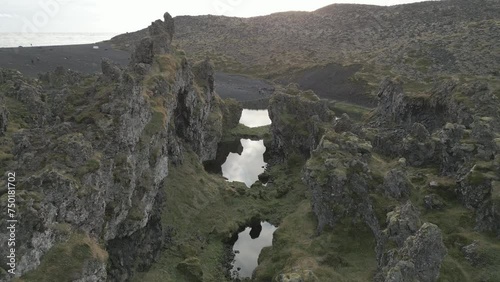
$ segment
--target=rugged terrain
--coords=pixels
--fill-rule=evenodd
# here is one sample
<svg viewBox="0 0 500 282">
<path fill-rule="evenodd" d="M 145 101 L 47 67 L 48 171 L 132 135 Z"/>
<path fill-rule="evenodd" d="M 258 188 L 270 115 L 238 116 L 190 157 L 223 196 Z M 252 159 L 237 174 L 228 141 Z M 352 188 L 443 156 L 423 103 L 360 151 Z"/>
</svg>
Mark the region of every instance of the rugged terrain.
<svg viewBox="0 0 500 282">
<path fill-rule="evenodd" d="M 499 7 L 497 1 L 461 1 L 455 0 L 386 7 L 354 5 L 333 5 L 311 13 L 283 13 L 247 19 L 206 16 L 174 18 L 167 14 L 147 29 L 113 39 L 111 44 L 131 51 L 130 63 L 124 68 L 105 58 L 101 64 L 101 74 L 82 74 L 61 67 L 32 79 L 14 70 L 0 69 L 0 169 L 16 173 L 17 258 L 16 277 L 9 275 L 6 254 L 0 257 L 0 281 L 230 281 L 231 237 L 250 223 L 266 220 L 279 227 L 275 233 L 272 247 L 263 248 L 252 281 L 294 282 L 299 281 L 500 281 L 500 92 L 498 86 L 498 25 Z M 238 125 L 242 103 L 218 97 L 216 69 L 274 79 L 273 94 L 262 102 L 268 104 L 272 126 L 251 129 Z M 206 173 L 202 164 L 220 157 L 217 151 L 241 151 L 224 145 L 241 137 L 265 139 L 270 166 L 266 172 L 267 186 L 258 181 L 248 190 L 243 183 L 226 182 L 220 175 Z M 320 97 L 327 97 L 375 107 L 369 111 Z M 6 210 L 8 190 L 0 187 L 0 209 Z M 242 93 L 269 89 L 264 81 L 258 89 L 243 84 Z M 246 83 L 248 76 L 229 76 L 224 78 Z M 0 233 L 0 245 L 6 246 L 8 233 Z"/>
<path fill-rule="evenodd" d="M 303 85 L 303 89 L 312 89 L 321 97 L 369 105 L 359 94 L 374 98 L 381 76 L 387 75 L 399 76 L 407 82 L 407 92 L 424 90 L 433 83 L 444 78 L 454 77 L 463 81 L 474 80 L 489 81 L 494 88 L 499 88 L 500 51 L 497 43 L 500 39 L 500 2 L 493 0 L 445 0 L 384 7 L 364 5 L 335 4 L 312 12 L 289 12 L 251 18 L 237 18 L 217 16 L 184 16 L 174 18 L 179 27 L 175 42 L 191 56 L 200 59 L 210 56 L 220 71 L 242 73 L 267 78 L 296 82 Z M 132 48 L 135 40 L 139 39 L 144 30 L 112 38 L 111 43 L 120 48 Z M 333 63 L 346 67 L 321 72 L 322 66 Z M 327 73 L 335 73 L 336 83 L 325 82 L 324 78 Z M 322 85 L 329 85 L 329 89 L 321 89 Z M 309 83 L 302 83 L 305 77 Z M 314 84 L 320 89 L 313 89 Z"/>
<path fill-rule="evenodd" d="M 18 219 L 15 274 L 23 281 L 119 281 L 130 280 L 135 271 L 147 269 L 159 255 L 162 247 L 172 239 L 167 227 L 162 225 L 161 217 L 167 195 L 165 188 L 170 167 L 181 164 L 187 155 L 195 154 L 200 162 L 215 158 L 218 143 L 222 136 L 223 125 L 227 127 L 236 123 L 224 120 L 225 104 L 214 92 L 214 67 L 208 60 L 192 65 L 171 46 L 174 25 L 171 17 L 165 13 L 165 21 L 156 21 L 149 27 L 149 36 L 143 39 L 133 54 L 130 66 L 122 69 L 109 60 L 102 60 L 102 75 L 86 75 L 59 68 L 36 79 L 25 78 L 16 70 L 0 70 L 1 108 L 1 161 L 2 171 L 16 172 L 16 218 Z M 7 259 L 2 250 L 2 281 L 10 281 L 5 265 Z M 2 211 L 7 209 L 7 189 L 1 189 Z M 0 239 L 2 246 L 7 245 L 8 233 L 2 232 Z M 7 222 L 2 221 L 1 226 L 5 230 Z"/>
</svg>

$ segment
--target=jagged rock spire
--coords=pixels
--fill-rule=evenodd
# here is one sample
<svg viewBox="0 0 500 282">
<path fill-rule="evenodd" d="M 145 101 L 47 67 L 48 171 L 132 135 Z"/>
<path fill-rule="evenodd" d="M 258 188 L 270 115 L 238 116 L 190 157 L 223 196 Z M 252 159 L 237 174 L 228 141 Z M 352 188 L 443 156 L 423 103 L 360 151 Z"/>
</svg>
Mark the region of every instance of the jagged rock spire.
<svg viewBox="0 0 500 282">
<path fill-rule="evenodd" d="M 134 64 L 144 63 L 145 64 L 151 64 L 153 60 L 154 55 L 170 53 L 171 49 L 171 44 L 175 31 L 174 20 L 168 12 L 164 14 L 164 21 L 159 19 L 153 22 L 148 28 L 149 36 L 144 38 L 140 41 L 132 55 L 131 63 Z"/>
</svg>

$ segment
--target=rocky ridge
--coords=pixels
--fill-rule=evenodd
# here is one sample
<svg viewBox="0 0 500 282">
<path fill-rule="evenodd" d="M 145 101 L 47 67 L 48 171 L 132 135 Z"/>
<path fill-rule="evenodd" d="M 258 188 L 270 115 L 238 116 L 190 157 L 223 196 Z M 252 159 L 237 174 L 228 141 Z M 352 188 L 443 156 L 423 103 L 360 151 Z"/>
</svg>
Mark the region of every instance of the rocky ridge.
<svg viewBox="0 0 500 282">
<path fill-rule="evenodd" d="M 431 1 L 385 7 L 368 5 L 333 4 L 312 12 L 287 12 L 252 18 L 240 18 L 217 16 L 181 16 L 174 19 L 179 26 L 176 44 L 200 60 L 208 55 L 215 59 L 220 69 L 229 72 L 238 72 L 273 77 L 290 74 L 301 69 L 331 63 L 347 65 L 358 64 L 364 66 L 354 78 L 365 80 L 376 86 L 381 76 L 391 72 L 417 84 L 428 84 L 438 81 L 445 77 L 454 77 L 466 80 L 472 78 L 494 82 L 498 77 L 498 51 L 500 7 L 497 0 L 448 1 Z M 110 42 L 122 47 L 138 39 L 144 31 L 117 36 Z"/>
<path fill-rule="evenodd" d="M 333 113 L 330 109 L 330 103 L 325 100 L 321 100 L 311 91 L 304 92 L 299 90 L 296 85 L 289 85 L 288 87 L 280 90 L 273 94 L 269 103 L 269 115 L 272 121 L 271 127 L 272 135 L 272 148 L 275 158 L 279 158 L 284 159 L 288 158 L 293 154 L 298 154 L 308 158 L 312 151 L 318 144 L 322 134 L 322 130 L 320 124 L 331 122 L 334 117 Z"/>
<path fill-rule="evenodd" d="M 397 79 L 384 79 L 380 85 L 378 106 L 364 123 L 352 122 L 347 115 L 317 124 L 314 131 L 308 131 L 308 136 L 318 136 L 317 145 L 306 139 L 295 139 L 282 128 L 271 127 L 274 140 L 287 140 L 289 149 L 311 148 L 311 154 L 302 171 L 303 182 L 310 188 L 312 209 L 318 221 L 317 229 L 318 235 L 344 229 L 354 230 L 360 221 L 371 231 L 377 264 L 374 281 L 436 281 L 444 275 L 448 277 L 449 260 L 463 260 L 456 256 L 455 249 L 459 246 L 470 253 L 469 248 L 461 242 L 473 242 L 477 235 L 458 235 L 456 227 L 451 228 L 446 213 L 458 208 L 470 221 L 458 229 L 473 234 L 493 234 L 497 239 L 500 235 L 498 225 L 500 212 L 498 204 L 499 162 L 500 149 L 498 142 L 500 131 L 498 127 L 500 104 L 496 92 L 483 83 L 461 84 L 455 81 L 444 82 L 429 91 L 417 94 L 405 92 L 403 83 Z M 290 120 L 307 120 L 316 113 L 327 113 L 307 106 L 311 101 L 302 102 L 302 109 L 311 109 L 306 113 L 288 105 L 295 105 L 297 97 L 277 93 L 271 99 L 270 110 L 273 123 L 280 123 L 284 116 L 289 116 Z M 480 277 L 497 277 L 497 272 L 490 272 L 484 266 L 476 271 Z M 274 141 L 274 149 L 279 149 L 281 143 Z M 303 100 L 308 96 L 301 92 L 300 96 Z M 494 265 L 500 261 L 490 261 L 489 265 Z M 279 106 L 274 104 L 273 100 L 280 101 Z"/>
<path fill-rule="evenodd" d="M 222 135 L 222 125 L 235 123 L 221 114 L 227 110 L 223 101 L 214 93 L 213 68 L 208 60 L 194 65 L 175 52 L 171 44 L 174 30 L 173 21 L 168 12 L 163 19 L 153 23 L 149 29 L 149 36 L 141 41 L 128 68 L 122 69 L 107 60 L 102 61 L 102 75 L 84 75 L 60 68 L 35 80 L 26 78 L 16 71 L 1 70 L 1 98 L 4 102 L 0 108 L 2 144 L 2 167 L 17 173 L 17 193 L 19 227 L 17 241 L 26 243 L 18 246 L 16 275 L 26 281 L 45 281 L 48 269 L 65 260 L 68 266 L 51 273 L 50 279 L 80 281 L 128 281 L 135 272 L 148 269 L 169 241 L 169 233 L 161 223 L 162 204 L 166 196 L 162 190 L 171 165 L 182 163 L 186 151 L 194 151 L 202 161 L 215 158 L 218 143 Z M 6 233 L 1 233 L 0 244 L 6 244 Z M 5 256 L 1 256 L 2 265 L 6 265 Z M 0 281 L 8 281 L 3 273 Z M 7 201 L 2 200 L 2 210 Z M 2 191 L 2 199 L 8 196 Z"/>
</svg>

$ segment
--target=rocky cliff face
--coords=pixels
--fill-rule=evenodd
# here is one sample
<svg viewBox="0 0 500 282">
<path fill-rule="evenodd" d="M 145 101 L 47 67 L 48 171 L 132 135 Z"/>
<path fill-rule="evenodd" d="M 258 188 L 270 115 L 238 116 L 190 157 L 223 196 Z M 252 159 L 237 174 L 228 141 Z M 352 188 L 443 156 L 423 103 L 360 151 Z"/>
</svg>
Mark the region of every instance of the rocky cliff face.
<svg viewBox="0 0 500 282">
<path fill-rule="evenodd" d="M 498 24 L 500 9 L 498 1 L 490 0 L 480 0 L 466 1 L 449 0 L 445 1 L 430 1 L 385 7 L 366 5 L 334 4 L 311 12 L 289 12 L 251 18 L 231 18 L 219 16 L 183 16 L 175 18 L 179 31 L 176 40 L 185 50 L 201 59 L 205 56 L 207 49 L 215 50 L 223 68 L 256 73 L 286 73 L 292 68 L 308 66 L 312 63 L 320 65 L 332 62 L 348 65 L 354 62 L 363 64 L 367 68 L 362 71 L 369 74 L 377 73 L 375 80 L 379 79 L 383 72 L 379 72 L 379 67 L 389 69 L 401 76 L 415 78 L 420 81 L 426 79 L 439 81 L 439 75 L 461 74 L 479 76 L 494 75 L 498 80 Z M 118 44 L 140 39 L 135 32 L 116 37 L 113 41 Z M 227 38 L 231 38 L 235 44 L 227 44 Z"/>
<path fill-rule="evenodd" d="M 375 188 L 370 183 L 372 179 L 369 172 L 369 168 L 367 163 L 371 156 L 371 146 L 368 142 L 364 142 L 354 135 L 349 133 L 335 134 L 331 133 L 325 135 L 309 160 L 304 169 L 304 180 L 312 192 L 312 202 L 313 210 L 318 218 L 318 231 L 321 231 L 327 225 L 334 227 L 339 220 L 346 217 L 357 217 L 363 219 L 371 220 L 373 215 L 368 197 L 370 190 Z"/>
<path fill-rule="evenodd" d="M 462 84 L 451 82 L 436 86 L 427 94 L 407 94 L 399 81 L 386 79 L 381 84 L 378 106 L 369 120 L 363 124 L 354 124 L 346 114 L 332 122 L 317 123 L 317 136 L 321 136 L 317 146 L 307 138 L 297 139 L 282 129 L 273 130 L 273 145 L 278 148 L 286 143 L 287 148 L 314 148 L 302 172 L 304 181 L 311 191 L 312 210 L 318 221 L 317 230 L 319 234 L 340 232 L 335 229 L 355 228 L 360 221 L 370 230 L 373 237 L 377 268 L 374 281 L 437 281 L 441 272 L 447 273 L 449 268 L 446 259 L 449 249 L 455 249 L 454 229 L 449 229 L 447 216 L 454 209 L 460 210 L 471 219 L 466 228 L 470 231 L 484 231 L 499 235 L 498 184 L 500 177 L 498 168 L 499 104 L 496 94 L 486 85 L 480 83 Z M 295 99 L 281 94 L 278 99 L 280 107 L 271 103 L 272 121 L 280 123 L 279 114 L 289 114 L 291 119 L 304 120 L 309 116 L 326 111 L 308 107 L 310 102 L 302 103 L 304 109 L 311 109 L 307 114 L 297 108 L 290 108 L 289 103 Z M 308 131 L 308 136 L 313 136 L 312 131 Z"/>
<path fill-rule="evenodd" d="M 378 126 L 382 134 L 374 138 L 376 151 L 387 155 L 405 157 L 411 166 L 423 166 L 437 163 L 440 167 L 440 174 L 453 177 L 459 184 L 457 192 L 464 205 L 478 211 L 477 228 L 485 230 L 498 230 L 496 224 L 481 223 L 493 221 L 492 217 L 498 214 L 490 200 L 492 196 L 492 186 L 500 176 L 496 170 L 499 151 L 496 145 L 500 130 L 498 124 L 500 103 L 498 98 L 492 90 L 487 85 L 480 83 L 474 83 L 467 85 L 459 85 L 455 82 L 448 82 L 434 88 L 430 95 L 421 95 L 416 97 L 404 93 L 401 85 L 394 81 L 385 80 L 381 85 L 381 89 L 379 93 L 380 100 L 372 126 Z"/>
<path fill-rule="evenodd" d="M 387 264 L 383 269 L 385 276 L 378 281 L 392 282 L 401 281 L 437 281 L 443 259 L 447 253 L 446 248 L 443 243 L 442 235 L 440 230 L 436 225 L 425 223 L 420 228 L 414 235 L 407 237 L 402 248 L 390 252 L 387 258 Z"/>
<path fill-rule="evenodd" d="M 0 108 L 0 135 L 4 135 L 7 129 L 8 125 L 8 112 L 4 105 Z M 4 104 L 3 100 L 3 98 L 0 102 L 2 105 Z"/>
<path fill-rule="evenodd" d="M 186 59 L 175 54 L 170 44 L 173 34 L 173 19 L 166 13 L 165 20 L 152 23 L 149 36 L 142 41 L 134 54 L 131 66 L 122 70 L 109 61 L 103 60 L 101 76 L 87 76 L 60 69 L 42 76 L 40 80 L 31 80 L 23 77 L 17 72 L 2 70 L 1 94 L 9 114 L 1 106 L 0 121 L 3 143 L 11 145 L 2 161 L 3 170 L 16 171 L 19 228 L 18 233 L 17 263 L 16 276 L 29 281 L 41 281 L 48 268 L 67 259 L 72 267 L 59 269 L 51 274 L 77 281 L 123 281 L 129 279 L 135 270 L 146 270 L 155 259 L 169 236 L 161 224 L 162 199 L 166 196 L 161 191 L 171 163 L 182 162 L 184 150 L 192 150 L 203 160 L 214 158 L 222 132 L 222 101 L 215 95 L 213 87 L 213 68 L 207 67 L 210 63 L 205 61 L 194 67 L 201 70 L 193 73 L 193 67 Z M 2 233 L 0 242 L 3 246 L 8 238 Z M 2 210 L 7 202 L 2 195 Z M 0 226 L 4 230 L 6 222 L 1 222 Z M 6 265 L 4 255 L 0 264 Z"/>
<path fill-rule="evenodd" d="M 321 123 L 330 122 L 333 118 L 333 113 L 328 107 L 328 102 L 321 100 L 312 92 L 302 92 L 292 86 L 282 92 L 277 92 L 272 95 L 269 106 L 269 116 L 272 121 L 271 130 L 273 138 L 272 145 L 275 157 L 283 159 L 289 157 L 294 153 L 302 155 L 306 157 L 310 156 L 311 152 L 319 143 L 322 133 Z"/>
</svg>

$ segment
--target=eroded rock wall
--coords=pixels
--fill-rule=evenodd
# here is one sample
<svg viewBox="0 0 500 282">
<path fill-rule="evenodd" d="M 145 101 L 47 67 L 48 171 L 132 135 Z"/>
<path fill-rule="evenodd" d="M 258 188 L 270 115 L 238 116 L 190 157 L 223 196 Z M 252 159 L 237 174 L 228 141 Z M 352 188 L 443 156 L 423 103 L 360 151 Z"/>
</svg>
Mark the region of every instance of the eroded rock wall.
<svg viewBox="0 0 500 282">
<path fill-rule="evenodd" d="M 498 191 L 500 175 L 498 170 L 500 105 L 498 98 L 487 85 L 480 83 L 460 84 L 456 82 L 445 82 L 431 89 L 429 93 L 407 94 L 399 81 L 386 79 L 381 84 L 378 107 L 374 111 L 372 116 L 365 124 L 354 124 L 346 115 L 329 122 L 317 118 L 317 130 L 305 130 L 304 138 L 294 137 L 291 132 L 298 130 L 290 125 L 287 132 L 285 120 L 296 121 L 293 125 L 324 110 L 309 106 L 314 102 L 304 102 L 282 94 L 274 97 L 271 106 L 273 125 L 273 145 L 285 151 L 289 148 L 301 148 L 301 152 L 312 152 L 303 170 L 303 180 L 310 190 L 312 210 L 318 220 L 317 233 L 330 232 L 339 226 L 345 228 L 360 221 L 367 225 L 373 233 L 377 267 L 374 281 L 437 281 L 449 248 L 454 246 L 445 244 L 444 238 L 449 235 L 438 226 L 424 221 L 422 214 L 428 220 L 429 213 L 440 211 L 445 215 L 450 203 L 462 203 L 465 208 L 469 209 L 472 220 L 470 230 L 493 232 L 499 234 L 499 210 Z M 421 183 L 422 179 L 439 179 L 439 183 L 435 181 Z M 302 108 L 289 106 L 290 102 L 301 104 Z"/>
<path fill-rule="evenodd" d="M 89 242 L 76 240 L 75 246 L 93 246 L 107 258 L 91 252 L 79 262 L 81 267 L 75 269 L 71 279 L 81 281 L 124 281 L 130 279 L 134 272 L 146 270 L 157 257 L 169 235 L 161 224 L 161 210 L 164 197 L 162 191 L 170 164 L 182 162 L 184 150 L 193 150 L 202 161 L 214 158 L 222 133 L 222 102 L 213 91 L 213 71 L 209 61 L 202 62 L 198 72 L 194 75 L 192 65 L 184 58 L 173 53 L 170 44 L 173 34 L 173 21 L 167 13 L 164 21 L 156 21 L 150 28 L 150 36 L 138 47 L 128 68 L 121 69 L 108 60 L 102 60 L 102 76 L 83 75 L 62 69 L 42 76 L 40 80 L 30 80 L 15 72 L 2 70 L 2 96 L 18 109 L 11 122 L 23 128 L 3 137 L 13 143 L 12 160 L 8 163 L 9 169 L 17 172 L 19 238 L 20 245 L 17 250 L 18 263 L 15 276 L 27 275 L 35 280 L 44 273 L 44 257 L 56 255 L 60 245 L 68 247 L 75 234 L 87 234 Z M 1 126 L 6 125 L 7 118 L 2 110 Z M 5 245 L 8 238 L 2 232 L 0 244 Z M 0 260 L 3 266 L 6 262 L 4 255 Z M 0 227 L 5 228 L 3 221 Z"/>
<path fill-rule="evenodd" d="M 319 125 L 324 122 L 331 122 L 335 114 L 328 108 L 328 102 L 321 100 L 313 93 L 297 93 L 275 92 L 270 99 L 269 110 L 269 116 L 272 121 L 271 127 L 272 137 L 272 148 L 275 158 L 284 159 L 295 153 L 306 157 L 310 157 L 311 151 L 315 149 L 319 142 L 323 133 L 323 128 Z"/>
</svg>

